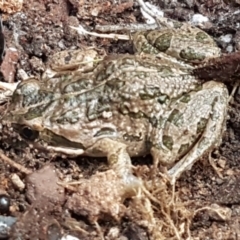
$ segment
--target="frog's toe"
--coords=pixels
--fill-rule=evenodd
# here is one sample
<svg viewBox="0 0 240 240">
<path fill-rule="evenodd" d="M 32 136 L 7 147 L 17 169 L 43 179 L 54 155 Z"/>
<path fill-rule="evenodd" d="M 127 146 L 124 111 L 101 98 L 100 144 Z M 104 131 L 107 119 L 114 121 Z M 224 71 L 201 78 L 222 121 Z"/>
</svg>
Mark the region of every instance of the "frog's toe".
<svg viewBox="0 0 240 240">
<path fill-rule="evenodd" d="M 137 193 L 143 186 L 142 180 L 132 174 L 127 174 L 123 176 L 122 175 L 122 179 L 125 187 L 125 195 L 129 196 L 133 196 L 137 195 Z"/>
</svg>

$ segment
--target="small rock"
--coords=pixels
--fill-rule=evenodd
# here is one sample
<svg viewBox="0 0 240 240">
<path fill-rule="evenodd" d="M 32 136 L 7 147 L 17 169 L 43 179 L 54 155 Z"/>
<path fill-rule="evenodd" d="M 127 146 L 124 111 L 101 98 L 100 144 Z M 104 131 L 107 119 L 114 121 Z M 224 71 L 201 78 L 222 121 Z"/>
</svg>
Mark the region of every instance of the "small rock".
<svg viewBox="0 0 240 240">
<path fill-rule="evenodd" d="M 25 185 L 18 175 L 16 174 L 12 174 L 11 177 L 10 177 L 13 184 L 17 189 L 21 191 L 24 190 L 25 186 Z"/>
<path fill-rule="evenodd" d="M 0 213 L 3 214 L 8 213 L 10 208 L 10 197 L 8 195 L 4 194 L 0 194 Z"/>
<path fill-rule="evenodd" d="M 26 212 L 19 217 L 17 221 L 12 228 L 10 232 L 10 239 L 34 239 L 38 240 L 42 239 L 51 240 L 56 240 L 61 239 L 63 232 L 62 228 L 57 220 L 57 218 L 61 220 L 64 216 L 62 208 L 65 199 L 64 188 L 58 185 L 59 178 L 56 173 L 53 165 L 48 165 L 37 171 L 30 174 L 26 177 L 26 182 L 27 190 L 26 195 L 29 200 L 32 204 Z"/>
<path fill-rule="evenodd" d="M 63 240 L 78 240 L 80 239 L 70 235 L 65 235 L 67 236 L 64 236 L 60 239 Z"/>
<path fill-rule="evenodd" d="M 13 48 L 8 48 L 7 50 L 6 48 L 6 53 L 0 68 L 0 70 L 3 76 L 5 81 L 10 83 L 14 82 L 15 75 L 16 71 L 16 67 L 19 57 L 17 49 Z"/>
<path fill-rule="evenodd" d="M 51 202 L 55 202 L 61 204 L 62 204 L 65 199 L 65 195 L 63 186 L 58 185 L 59 179 L 56 173 L 55 169 L 53 165 L 48 165 L 37 171 L 31 174 L 26 177 L 27 192 L 26 195 L 30 202 L 32 203 L 35 201 L 40 201 L 38 200 L 42 199 L 45 201 L 51 200 Z"/>
<path fill-rule="evenodd" d="M 208 17 L 206 17 L 201 14 L 195 14 L 192 16 L 191 23 L 194 25 L 199 25 L 201 24 L 209 21 Z"/>
</svg>

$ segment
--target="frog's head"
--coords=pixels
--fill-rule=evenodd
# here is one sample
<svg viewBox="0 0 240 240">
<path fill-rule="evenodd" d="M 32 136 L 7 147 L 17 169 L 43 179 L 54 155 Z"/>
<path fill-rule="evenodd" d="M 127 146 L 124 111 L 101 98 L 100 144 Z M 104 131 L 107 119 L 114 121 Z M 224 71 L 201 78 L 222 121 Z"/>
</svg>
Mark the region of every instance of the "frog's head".
<svg viewBox="0 0 240 240">
<path fill-rule="evenodd" d="M 29 79 L 19 84 L 13 94 L 7 113 L 3 118 L 2 123 L 14 132 L 17 132 L 26 142 L 31 143 L 34 147 L 47 150 L 59 151 L 60 152 L 72 155 L 78 155 L 83 153 L 82 146 L 81 144 L 70 141 L 67 137 L 55 133 L 53 128 L 57 126 L 46 127 L 46 118 L 52 116 L 54 111 L 56 110 L 55 106 L 59 101 L 60 97 L 59 93 L 54 92 L 52 89 L 48 89 L 36 79 Z"/>
</svg>

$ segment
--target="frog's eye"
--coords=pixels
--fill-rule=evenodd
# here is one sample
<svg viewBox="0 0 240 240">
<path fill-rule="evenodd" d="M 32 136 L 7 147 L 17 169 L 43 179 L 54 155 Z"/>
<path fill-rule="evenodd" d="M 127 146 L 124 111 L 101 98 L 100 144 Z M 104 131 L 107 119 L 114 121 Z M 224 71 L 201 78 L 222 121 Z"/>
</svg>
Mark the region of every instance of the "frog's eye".
<svg viewBox="0 0 240 240">
<path fill-rule="evenodd" d="M 21 128 L 20 133 L 21 136 L 26 139 L 29 140 L 33 141 L 34 140 L 39 136 L 39 132 L 30 128 L 31 127 L 25 126 Z"/>
</svg>

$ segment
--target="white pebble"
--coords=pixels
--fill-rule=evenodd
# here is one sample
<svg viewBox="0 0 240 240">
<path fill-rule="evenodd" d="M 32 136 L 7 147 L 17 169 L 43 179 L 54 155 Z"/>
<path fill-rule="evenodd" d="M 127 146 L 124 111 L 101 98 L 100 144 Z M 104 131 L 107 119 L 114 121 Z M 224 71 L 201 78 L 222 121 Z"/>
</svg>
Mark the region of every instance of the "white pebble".
<svg viewBox="0 0 240 240">
<path fill-rule="evenodd" d="M 226 51 L 230 53 L 233 52 L 233 46 L 232 45 L 228 45 L 226 49 Z"/>
<path fill-rule="evenodd" d="M 201 14 L 195 14 L 191 17 L 193 18 L 190 20 L 193 25 L 198 25 L 202 23 L 207 22 L 209 21 L 208 17 L 204 16 Z"/>
<path fill-rule="evenodd" d="M 232 38 L 232 34 L 228 34 L 220 36 L 220 38 L 219 39 L 224 42 L 227 43 L 231 42 Z"/>
<path fill-rule="evenodd" d="M 21 191 L 24 190 L 25 186 L 25 185 L 18 175 L 16 174 L 12 174 L 11 176 L 11 180 L 15 187 Z"/>
<path fill-rule="evenodd" d="M 80 239 L 70 235 L 65 235 L 67 236 L 64 236 L 60 239 L 63 240 L 80 240 Z"/>
</svg>

